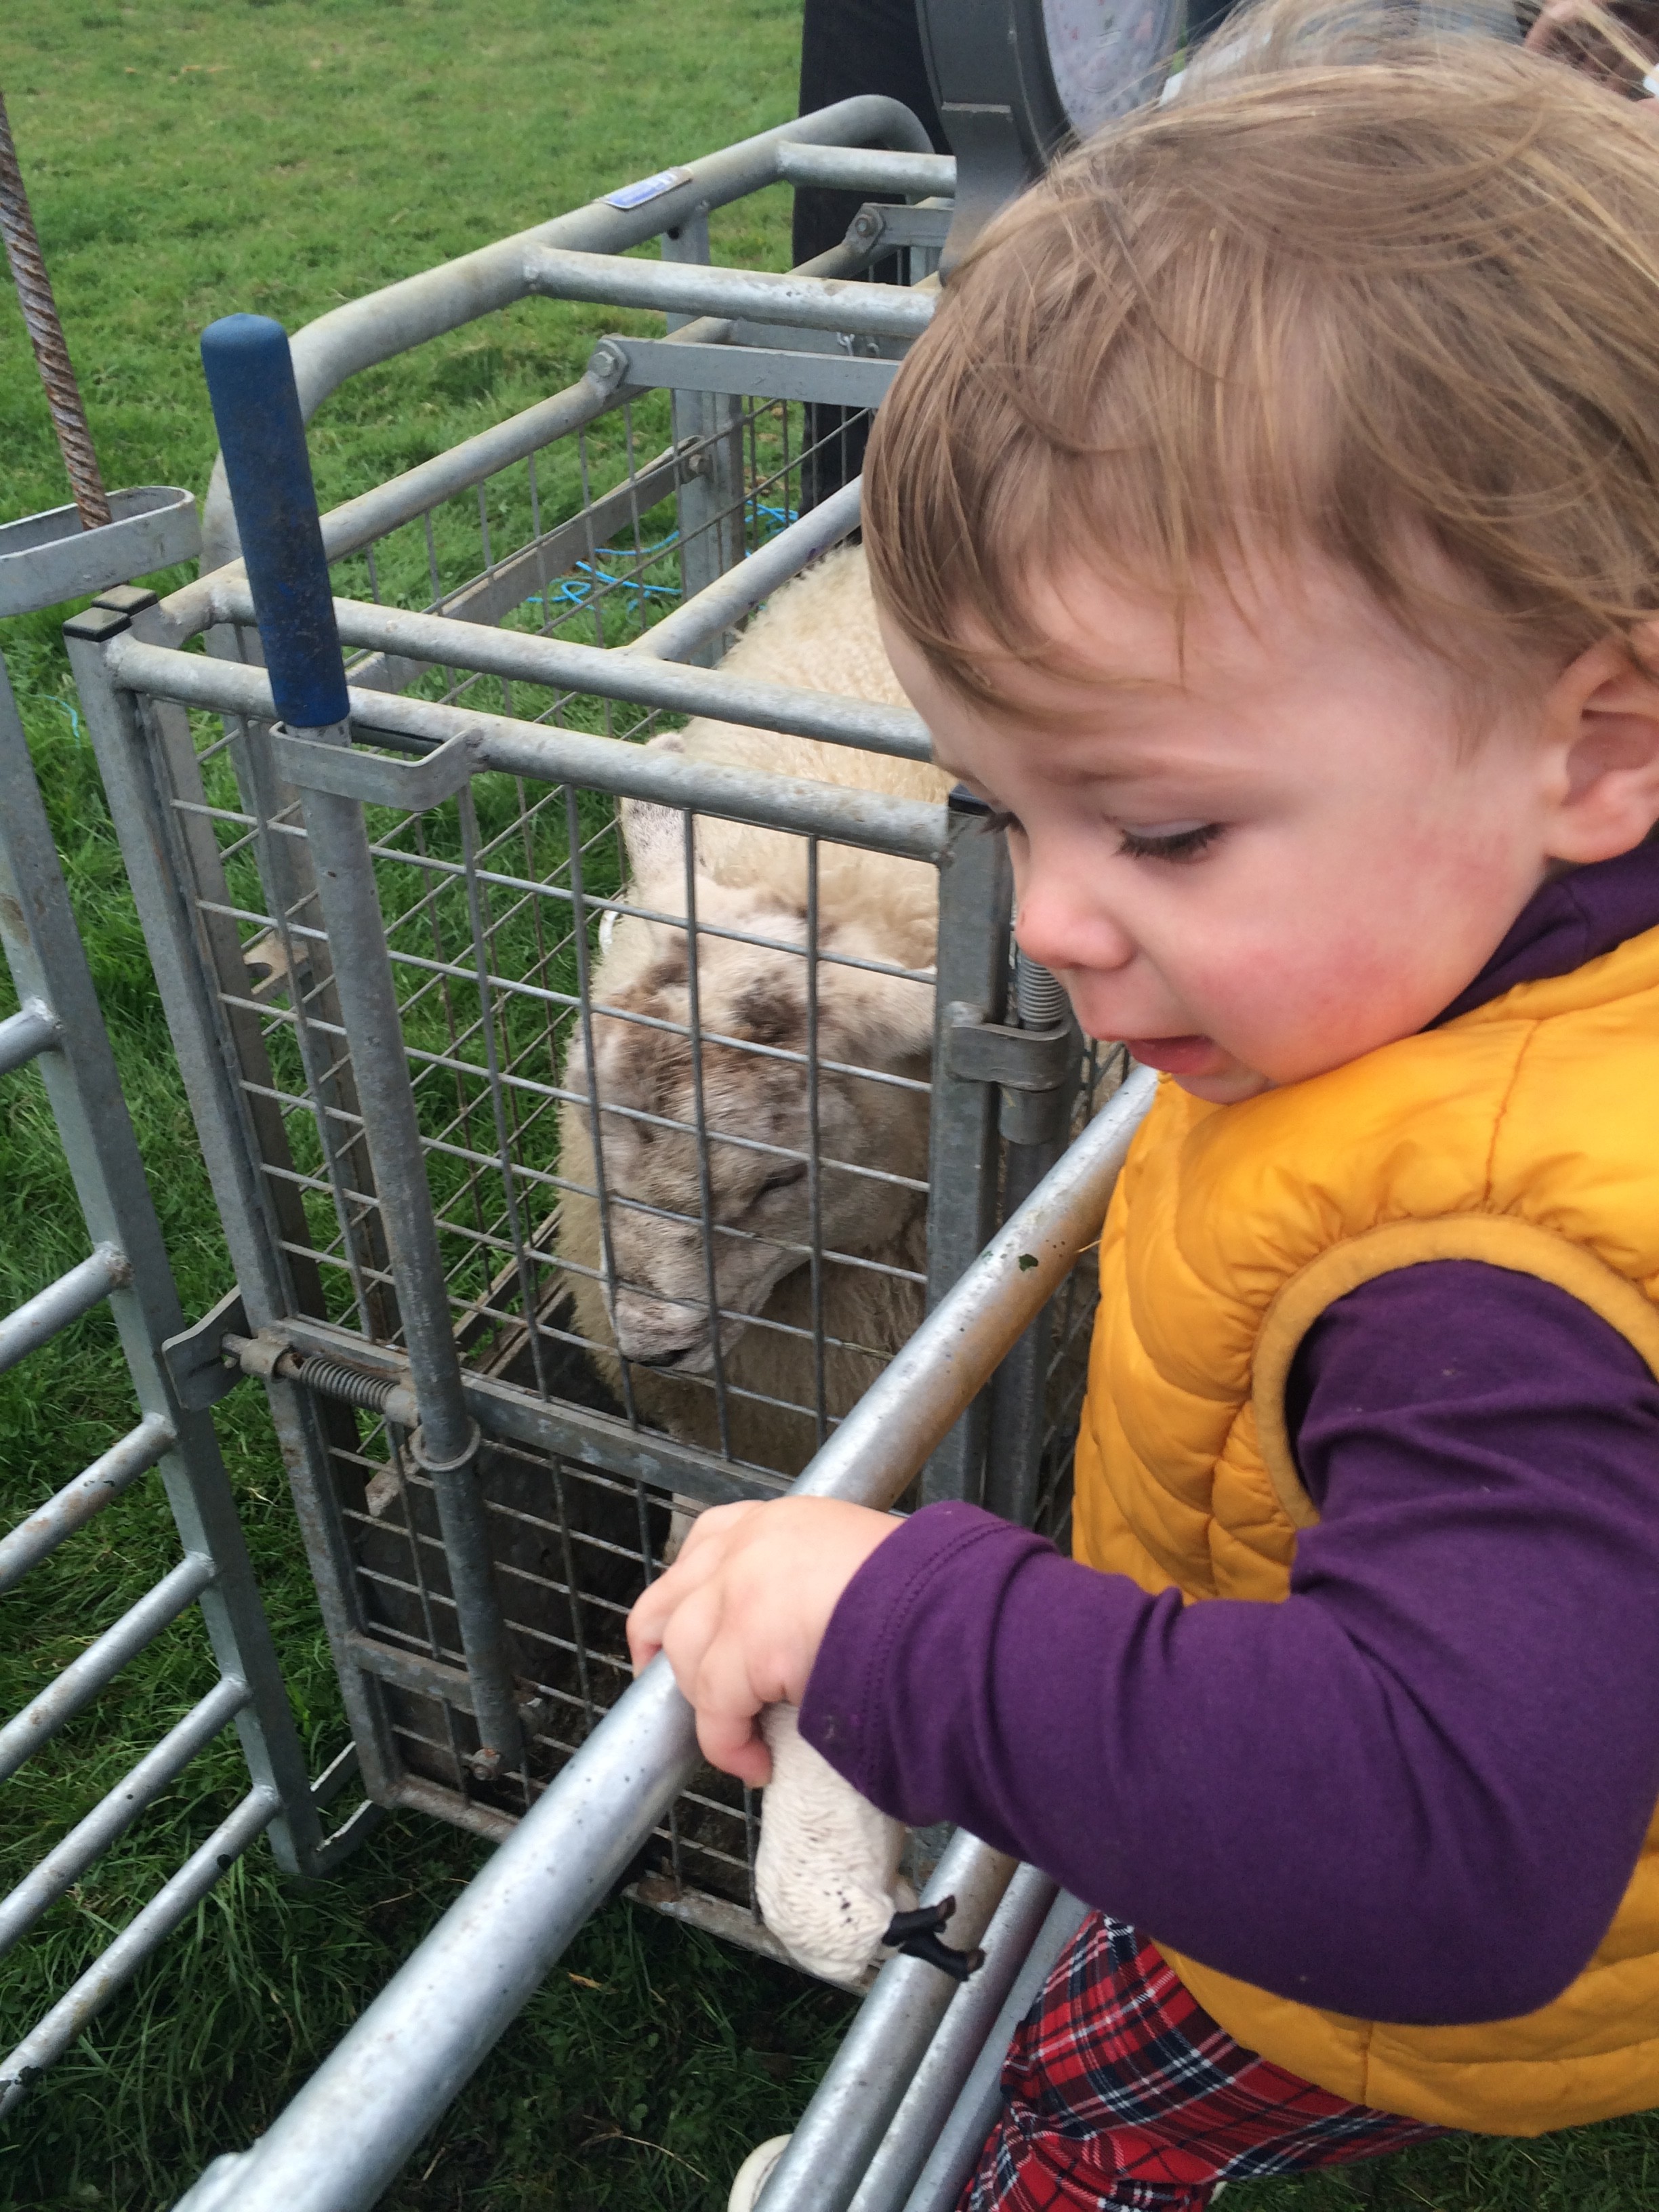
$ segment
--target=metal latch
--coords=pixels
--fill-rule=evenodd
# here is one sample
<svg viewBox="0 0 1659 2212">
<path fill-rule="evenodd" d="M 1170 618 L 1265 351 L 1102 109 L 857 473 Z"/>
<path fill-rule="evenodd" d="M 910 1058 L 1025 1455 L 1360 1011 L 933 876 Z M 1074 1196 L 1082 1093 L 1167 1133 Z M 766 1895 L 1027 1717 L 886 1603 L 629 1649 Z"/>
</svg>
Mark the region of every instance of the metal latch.
<svg viewBox="0 0 1659 2212">
<path fill-rule="evenodd" d="M 962 1079 L 993 1084 L 1017 1091 L 1044 1092 L 1060 1090 L 1067 1079 L 1077 1052 L 1073 1024 L 1068 1021 L 1040 1029 L 985 1022 L 965 1008 L 956 1011 L 947 1035 L 946 1063 L 949 1072 Z"/>
<path fill-rule="evenodd" d="M 279 722 L 271 727 L 270 744 L 276 771 L 288 783 L 367 803 L 392 806 L 409 813 L 424 812 L 469 783 L 475 767 L 479 738 L 476 732 L 464 732 L 445 741 L 431 752 L 414 759 L 398 758 L 349 745 L 328 744 L 301 737 Z"/>
<path fill-rule="evenodd" d="M 228 1334 L 244 1338 L 251 1334 L 251 1325 L 240 1290 L 234 1288 L 191 1328 L 162 1342 L 161 1357 L 181 1409 L 192 1412 L 205 1410 L 223 1397 L 243 1379 L 243 1371 L 234 1361 L 227 1363 L 222 1341 Z"/>
</svg>

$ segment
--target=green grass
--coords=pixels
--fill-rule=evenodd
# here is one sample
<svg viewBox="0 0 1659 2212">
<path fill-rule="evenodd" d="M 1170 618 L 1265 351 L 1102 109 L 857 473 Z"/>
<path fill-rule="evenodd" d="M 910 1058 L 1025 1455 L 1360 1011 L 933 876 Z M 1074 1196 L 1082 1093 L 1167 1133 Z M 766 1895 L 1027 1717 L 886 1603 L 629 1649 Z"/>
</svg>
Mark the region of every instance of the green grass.
<svg viewBox="0 0 1659 2212">
<path fill-rule="evenodd" d="M 221 313 L 254 307 L 297 326 L 332 305 L 780 119 L 793 109 L 798 0 L 705 0 L 694 10 L 605 0 L 161 0 L 132 8 L 68 0 L 9 0 L 0 15 L 0 75 L 108 482 L 204 484 L 214 445 L 195 352 L 200 328 Z M 130 2210 L 168 2203 L 213 2154 L 244 2146 L 270 2119 L 483 1861 L 477 1842 L 414 1815 L 391 1819 L 331 1883 L 286 1886 L 258 1845 L 40 2084 L 0 2138 L 0 2194 L 23 2206 Z M 718 2207 L 744 2151 L 798 2113 L 848 2016 L 838 1996 L 646 1914 L 614 1905 L 588 1928 L 385 2200 L 402 2212 Z M 189 1313 L 204 1311 L 230 1276 L 89 750 L 78 736 L 56 614 L 0 626 Z M 325 505 L 362 490 L 568 382 L 614 312 L 532 302 L 353 380 L 318 416 L 311 447 Z M 1659 2203 L 1659 2129 L 1634 2120 L 1530 2143 L 1444 2142 L 1350 2174 L 1237 2191 L 1237 2212 L 1621 2212 Z M 0 1881 L 37 1856 L 212 1679 L 199 1631 L 182 1622 L 6 1789 Z M 230 1745 L 216 1747 L 5 1964 L 0 2032 L 20 2033 L 235 1799 L 240 1771 Z M 176 1555 L 154 1485 L 141 1486 L 7 1601 L 0 1711 L 9 1711 Z M 131 1404 L 107 1327 L 95 1316 L 0 1386 L 0 1514 L 8 1524 L 130 1424 Z M 246 1389 L 221 1407 L 221 1431 L 302 1729 L 319 1765 L 342 1740 L 337 1696 L 258 1392 Z M 0 1310 L 81 1255 L 72 1193 L 35 1079 L 0 1085 Z M 64 481 L 13 301 L 0 286 L 0 516 L 61 504 Z M 714 219 L 717 258 L 785 265 L 787 198 L 775 191 Z"/>
</svg>

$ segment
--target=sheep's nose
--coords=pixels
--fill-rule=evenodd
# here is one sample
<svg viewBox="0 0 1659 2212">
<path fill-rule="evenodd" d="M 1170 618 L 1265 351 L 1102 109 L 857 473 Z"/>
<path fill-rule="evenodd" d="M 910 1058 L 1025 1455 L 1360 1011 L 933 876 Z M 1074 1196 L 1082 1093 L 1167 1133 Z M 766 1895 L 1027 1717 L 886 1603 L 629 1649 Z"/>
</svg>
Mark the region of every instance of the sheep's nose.
<svg viewBox="0 0 1659 2212">
<path fill-rule="evenodd" d="M 707 1348 L 708 1331 L 704 1316 L 698 1310 L 686 1304 L 643 1297 L 624 1291 L 616 1299 L 614 1323 L 617 1347 L 625 1358 L 644 1365 L 665 1369 Z"/>
</svg>

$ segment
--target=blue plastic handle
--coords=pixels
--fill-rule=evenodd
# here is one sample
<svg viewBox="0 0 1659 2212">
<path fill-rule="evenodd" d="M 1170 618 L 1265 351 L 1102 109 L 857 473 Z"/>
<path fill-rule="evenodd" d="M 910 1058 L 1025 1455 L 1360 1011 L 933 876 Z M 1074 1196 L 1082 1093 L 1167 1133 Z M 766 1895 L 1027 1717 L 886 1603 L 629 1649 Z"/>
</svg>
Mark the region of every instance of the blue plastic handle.
<svg viewBox="0 0 1659 2212">
<path fill-rule="evenodd" d="M 313 729 L 343 721 L 349 713 L 346 681 L 300 404 L 286 331 L 270 318 L 240 313 L 215 321 L 201 335 L 203 362 L 278 717 L 292 729 Z"/>
</svg>

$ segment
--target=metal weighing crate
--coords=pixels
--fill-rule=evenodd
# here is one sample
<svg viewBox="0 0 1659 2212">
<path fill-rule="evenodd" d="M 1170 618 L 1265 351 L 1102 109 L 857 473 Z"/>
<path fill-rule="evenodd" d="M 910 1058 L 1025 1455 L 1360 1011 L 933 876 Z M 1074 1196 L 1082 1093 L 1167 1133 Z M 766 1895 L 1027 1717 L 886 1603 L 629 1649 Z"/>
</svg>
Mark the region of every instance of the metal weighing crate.
<svg viewBox="0 0 1659 2212">
<path fill-rule="evenodd" d="M 106 1451 L 0 1537 L 0 1593 L 52 1571 L 45 1563 L 125 1497 L 159 1484 L 179 1537 L 179 1561 L 115 1620 L 93 1621 L 83 1649 L 0 1727 L 0 1780 L 76 1724 L 95 1726 L 95 1702 L 124 1669 L 158 1641 L 191 1633 L 198 1610 L 204 1635 L 197 1701 L 65 1833 L 43 1838 L 44 1853 L 0 1900 L 0 1955 L 10 1951 L 174 1784 L 191 1762 L 234 1723 L 246 1766 L 246 1791 L 0 2063 L 0 2117 L 3 2117 L 262 1832 L 288 1872 L 319 1875 L 353 1843 L 374 1810 L 365 1807 L 328 1837 L 320 1816 L 351 1778 L 356 1756 L 349 1747 L 315 1784 L 311 1783 L 210 1416 L 180 1403 L 166 1375 L 163 1343 L 184 1322 L 152 1201 L 13 696 L 0 664 L 0 936 L 21 1006 L 0 1024 L 0 1080 L 15 1085 L 31 1063 L 40 1073 L 86 1224 L 88 1257 L 0 1321 L 0 1373 L 11 1369 L 107 1300 L 131 1378 L 138 1418 Z M 155 487 L 112 495 L 113 521 L 83 532 L 73 507 L 0 526 L 0 617 L 26 613 L 192 556 L 199 544 L 194 502 L 185 492 Z"/>
<path fill-rule="evenodd" d="M 664 311 L 665 338 L 607 337 L 574 386 L 323 518 L 353 687 L 354 743 L 345 752 L 274 729 L 246 584 L 227 565 L 166 600 L 118 591 L 70 626 L 70 652 L 237 1271 L 239 1293 L 171 1347 L 173 1387 L 198 1408 L 252 1372 L 266 1382 L 368 1796 L 506 1837 L 628 1686 L 623 1620 L 670 1540 L 673 1505 L 777 1494 L 837 1425 L 836 1371 L 873 1380 L 886 1353 L 836 1334 L 836 1285 L 880 1276 L 889 1297 L 935 1304 L 1050 1162 L 1103 1081 L 1036 975 L 1014 977 L 1005 851 L 969 810 L 693 763 L 640 744 L 691 713 L 921 760 L 927 734 L 907 712 L 730 678 L 705 665 L 776 586 L 857 525 L 857 486 L 802 512 L 817 436 L 878 399 L 932 306 L 927 289 L 862 281 L 878 263 L 922 277 L 944 237 L 951 170 L 893 102 L 860 99 L 756 138 L 328 315 L 293 342 L 301 395 L 313 407 L 348 374 L 529 293 Z M 806 1351 L 814 1382 L 787 1403 L 714 1367 L 673 1436 L 654 1425 L 651 1374 L 594 1368 L 556 1249 L 562 1207 L 596 1203 L 610 1280 L 622 1194 L 564 1171 L 559 1135 L 572 1062 L 607 1018 L 652 1032 L 687 1065 L 690 1103 L 655 1121 L 697 1147 L 701 1198 L 690 1222 L 708 1256 L 720 1147 L 766 1151 L 708 1108 L 705 1079 L 721 1056 L 767 1063 L 803 1100 L 799 1139 L 770 1150 L 812 1189 L 792 1317 L 757 1323 Z M 938 871 L 939 951 L 933 1044 L 915 1066 L 847 1064 L 822 1051 L 811 1008 L 854 969 L 817 927 L 820 891 L 850 848 Z M 979 1497 L 1022 1518 L 1062 1513 L 1087 1288 L 1073 1280 L 929 1458 L 922 1494 Z M 646 1900 L 768 1950 L 752 1897 L 755 1801 L 705 1769 L 666 1809 L 631 1872 Z M 631 799 L 678 817 L 683 892 L 656 919 L 678 950 L 669 1010 L 607 1005 L 592 987 L 606 920 L 631 908 L 616 805 Z M 790 276 L 708 268 L 707 210 L 781 179 L 910 195 L 921 204 L 866 207 L 838 251 Z M 789 842 L 806 915 L 791 942 L 697 918 L 695 824 L 712 817 L 765 826 Z M 715 937 L 784 963 L 809 1014 L 799 1043 L 720 1029 L 703 1012 Z M 833 1176 L 864 1177 L 917 1221 L 914 1265 L 836 1251 L 817 1195 Z M 915 1162 L 836 1158 L 819 1144 L 817 1103 L 869 1085 L 905 1101 Z M 222 488 L 204 519 L 216 556 L 234 550 Z M 664 259 L 624 258 L 620 249 L 656 234 Z"/>
</svg>

